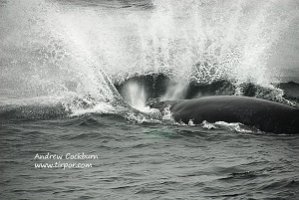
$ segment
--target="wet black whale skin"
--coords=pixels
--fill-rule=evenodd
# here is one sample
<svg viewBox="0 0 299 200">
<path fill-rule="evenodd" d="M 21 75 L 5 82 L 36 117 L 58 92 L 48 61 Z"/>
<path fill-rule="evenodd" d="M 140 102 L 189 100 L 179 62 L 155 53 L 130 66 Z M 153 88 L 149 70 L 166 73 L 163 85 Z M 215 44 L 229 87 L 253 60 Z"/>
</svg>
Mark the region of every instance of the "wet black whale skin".
<svg viewBox="0 0 299 200">
<path fill-rule="evenodd" d="M 181 121 L 187 123 L 191 120 L 196 124 L 200 124 L 205 120 L 212 123 L 219 121 L 224 121 L 230 123 L 239 122 L 245 125 L 252 126 L 266 132 L 293 134 L 299 134 L 299 110 L 296 108 L 291 106 L 257 98 L 234 96 L 212 96 L 208 97 L 204 97 L 195 99 L 186 100 L 170 101 L 160 102 L 152 106 L 163 110 L 166 106 L 170 106 L 170 110 L 175 120 L 179 122 Z"/>
</svg>

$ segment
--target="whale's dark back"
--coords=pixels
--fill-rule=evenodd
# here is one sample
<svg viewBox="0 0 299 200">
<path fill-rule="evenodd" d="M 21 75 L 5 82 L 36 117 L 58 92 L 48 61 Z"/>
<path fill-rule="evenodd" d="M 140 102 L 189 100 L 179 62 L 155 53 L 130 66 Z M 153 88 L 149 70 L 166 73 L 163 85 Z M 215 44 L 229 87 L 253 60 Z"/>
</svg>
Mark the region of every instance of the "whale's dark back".
<svg viewBox="0 0 299 200">
<path fill-rule="evenodd" d="M 298 109 L 291 106 L 286 105 L 261 99 L 245 97 L 227 96 L 212 96 L 189 100 L 184 100 L 172 102 L 171 109 L 173 116 L 176 121 L 181 121 L 187 123 L 191 120 L 197 124 L 201 123 L 205 120 L 209 122 L 225 121 L 230 123 L 235 122 L 239 122 L 249 126 L 253 126 L 263 131 L 275 133 L 299 133 L 299 113 Z"/>
<path fill-rule="evenodd" d="M 293 126 L 293 133 L 299 134 L 299 109 L 296 110 L 294 121 L 293 119 L 291 126 L 292 128 Z"/>
</svg>

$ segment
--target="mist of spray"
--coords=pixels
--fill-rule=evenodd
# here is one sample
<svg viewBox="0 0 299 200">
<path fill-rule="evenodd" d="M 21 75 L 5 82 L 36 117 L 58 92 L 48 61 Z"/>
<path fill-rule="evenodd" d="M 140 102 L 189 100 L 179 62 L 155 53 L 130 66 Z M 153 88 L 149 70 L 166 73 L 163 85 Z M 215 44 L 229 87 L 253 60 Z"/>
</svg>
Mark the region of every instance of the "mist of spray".
<svg viewBox="0 0 299 200">
<path fill-rule="evenodd" d="M 115 10 L 98 6 L 90 7 L 86 6 L 62 4 L 56 1 L 16 0 L 5 3 L 0 9 L 0 30 L 1 74 L 0 85 L 1 101 L 6 100 L 43 97 L 48 101 L 62 101 L 66 104 L 75 107 L 81 107 L 86 104 L 93 106 L 101 102 L 113 103 L 117 104 L 121 102 L 121 98 L 113 85 L 113 81 L 120 81 L 137 74 L 164 73 L 183 85 L 191 80 L 203 83 L 208 83 L 221 79 L 230 79 L 239 83 L 250 81 L 257 84 L 268 85 L 273 81 L 277 70 L 268 65 L 269 58 L 274 50 L 277 42 L 294 18 L 295 8 L 295 1 L 289 0 L 282 2 L 277 0 L 259 1 L 232 0 L 226 1 L 220 0 L 204 1 L 188 0 L 184 1 L 174 0 L 155 0 L 151 2 L 153 6 L 147 9 L 119 9 Z M 169 92 L 180 95 L 182 87 L 177 87 L 178 91 Z M 174 95 L 170 98 L 178 98 Z"/>
</svg>

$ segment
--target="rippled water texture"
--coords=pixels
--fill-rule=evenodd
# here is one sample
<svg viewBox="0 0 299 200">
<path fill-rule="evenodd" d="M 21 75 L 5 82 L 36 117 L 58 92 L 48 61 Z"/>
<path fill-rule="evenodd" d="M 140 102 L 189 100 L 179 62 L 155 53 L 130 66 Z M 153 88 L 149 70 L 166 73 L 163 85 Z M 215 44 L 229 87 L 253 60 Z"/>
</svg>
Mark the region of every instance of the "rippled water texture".
<svg viewBox="0 0 299 200">
<path fill-rule="evenodd" d="M 77 118 L 65 120 L 26 122 L 21 122 L 17 124 L 6 124 L 1 127 L 1 193 L 2 199 L 133 199 L 298 199 L 298 170 L 299 136 L 282 135 L 239 133 L 227 129 L 209 130 L 198 127 L 187 127 L 156 124 L 133 124 L 124 119 L 113 116 L 105 116 L 90 115 Z M 47 154 L 47 152 L 54 154 L 85 152 L 85 154 L 98 154 L 100 159 L 89 161 L 95 166 L 91 168 L 79 169 L 35 169 L 33 159 L 36 153 Z"/>
</svg>

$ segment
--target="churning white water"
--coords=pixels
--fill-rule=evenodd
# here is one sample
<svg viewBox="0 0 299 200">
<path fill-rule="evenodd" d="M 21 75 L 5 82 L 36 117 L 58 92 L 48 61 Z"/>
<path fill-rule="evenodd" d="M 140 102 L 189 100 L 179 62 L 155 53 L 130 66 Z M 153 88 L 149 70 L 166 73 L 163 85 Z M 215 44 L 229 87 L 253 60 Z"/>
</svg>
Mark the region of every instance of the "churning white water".
<svg viewBox="0 0 299 200">
<path fill-rule="evenodd" d="M 276 54 L 277 45 L 282 41 L 298 17 L 298 2 L 291 0 L 282 1 L 274 0 L 263 1 L 253 0 L 226 1 L 220 0 L 204 1 L 188 0 L 184 1 L 174 0 L 152 0 L 149 7 L 136 7 L 124 9 L 109 8 L 101 1 L 91 7 L 83 2 L 79 3 L 79 7 L 65 1 L 61 2 L 52 0 L 15 0 L 1 3 L 0 12 L 0 53 L 0 87 L 1 99 L 18 99 L 44 97 L 49 99 L 62 98 L 65 103 L 74 107 L 82 107 L 82 103 L 94 106 L 100 102 L 117 103 L 121 98 L 112 83 L 140 74 L 155 73 L 164 73 L 176 80 L 181 89 L 177 91 L 173 88 L 167 94 L 169 99 L 179 96 L 185 83 L 194 80 L 198 82 L 207 83 L 222 79 L 228 79 L 240 83 L 248 81 L 265 86 L 277 81 L 283 75 L 281 71 L 285 66 L 275 67 L 271 59 L 271 55 Z M 129 90 L 131 96 L 139 93 L 140 98 L 131 104 L 143 107 L 145 95 L 137 86 L 132 85 Z"/>
</svg>

